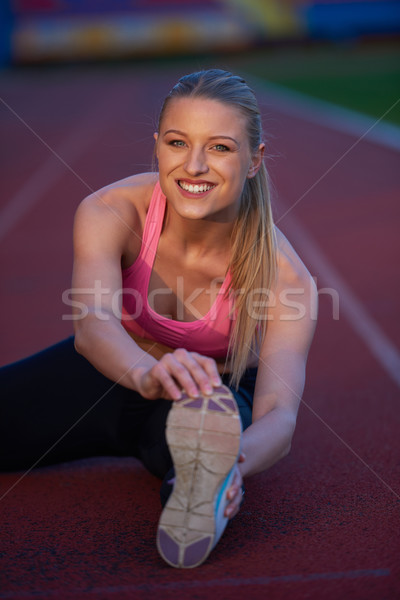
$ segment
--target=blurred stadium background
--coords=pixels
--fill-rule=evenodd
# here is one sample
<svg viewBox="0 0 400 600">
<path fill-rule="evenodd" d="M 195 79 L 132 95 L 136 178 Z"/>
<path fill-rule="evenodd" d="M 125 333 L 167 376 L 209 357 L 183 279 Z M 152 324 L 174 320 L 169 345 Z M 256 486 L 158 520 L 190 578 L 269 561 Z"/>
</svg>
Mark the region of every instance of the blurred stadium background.
<svg viewBox="0 0 400 600">
<path fill-rule="evenodd" d="M 274 41 L 353 39 L 397 34 L 400 30 L 400 3 L 396 0 L 207 0 L 7 0 L 2 2 L 2 62 L 18 63 L 80 59 L 116 58 L 143 55 L 172 54 L 214 50 L 238 50 Z"/>
<path fill-rule="evenodd" d="M 272 82 L 358 110 L 379 118 L 400 95 L 400 2 L 395 0 L 99 0 L 3 0 L 0 4 L 0 66 L 6 69 L 31 65 L 52 65 L 102 62 L 113 62 L 196 59 L 200 56 L 223 55 L 225 63 L 231 68 L 239 68 Z M 400 111 L 392 110 L 384 118 L 400 125 Z"/>
</svg>

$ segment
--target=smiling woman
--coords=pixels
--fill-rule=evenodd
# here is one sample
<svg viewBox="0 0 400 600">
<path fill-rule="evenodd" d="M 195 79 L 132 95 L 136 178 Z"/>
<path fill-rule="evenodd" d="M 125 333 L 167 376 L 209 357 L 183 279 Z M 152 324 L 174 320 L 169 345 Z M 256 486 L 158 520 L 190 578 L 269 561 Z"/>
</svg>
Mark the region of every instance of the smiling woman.
<svg viewBox="0 0 400 600">
<path fill-rule="evenodd" d="M 32 456 L 37 465 L 101 454 L 130 455 L 140 458 L 151 473 L 163 479 L 161 492 L 164 508 L 158 525 L 157 544 L 161 556 L 174 567 L 192 567 L 203 563 L 221 536 L 227 522 L 241 507 L 243 478 L 267 469 L 288 453 L 304 384 L 306 361 L 315 326 L 316 289 L 311 276 L 289 243 L 274 225 L 271 212 L 260 115 L 254 93 L 240 77 L 217 69 L 183 76 L 164 101 L 154 139 L 159 172 L 136 175 L 110 185 L 85 199 L 77 211 L 74 228 L 74 260 L 72 301 L 75 336 L 35 356 L 1 370 L 0 378 L 5 416 L 1 418 L 0 453 L 2 469 L 32 468 Z M 301 302 L 285 302 L 286 295 L 303 290 Z"/>
<path fill-rule="evenodd" d="M 159 127 L 159 134 L 155 134 L 157 157 L 162 168 L 160 172 L 160 183 L 174 210 L 188 217 L 200 218 L 227 223 L 231 228 L 238 215 L 243 186 L 253 160 L 260 160 L 261 149 L 254 158 L 251 154 L 243 118 L 236 108 L 227 107 L 218 101 L 201 98 L 190 98 L 184 97 L 175 99 L 164 112 Z M 203 202 L 183 203 L 183 198 L 196 199 L 202 198 Z M 177 129 L 171 129 L 171 124 L 179 125 Z"/>
</svg>

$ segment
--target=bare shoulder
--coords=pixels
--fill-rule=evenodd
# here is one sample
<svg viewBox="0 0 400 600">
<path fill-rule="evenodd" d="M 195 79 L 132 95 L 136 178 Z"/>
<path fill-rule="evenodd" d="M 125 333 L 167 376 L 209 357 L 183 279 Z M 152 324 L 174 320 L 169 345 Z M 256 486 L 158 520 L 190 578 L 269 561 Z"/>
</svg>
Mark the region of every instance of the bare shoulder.
<svg viewBox="0 0 400 600">
<path fill-rule="evenodd" d="M 128 217 L 133 214 L 144 215 L 147 211 L 151 196 L 154 186 L 158 179 L 158 174 L 154 173 L 145 173 L 134 175 L 112 183 L 87 196 L 81 203 L 78 208 L 78 212 L 103 212 L 108 215 L 114 211 L 118 214 Z"/>
<path fill-rule="evenodd" d="M 121 255 L 126 256 L 128 261 L 137 253 L 137 247 L 140 242 L 146 215 L 154 187 L 158 179 L 158 174 L 152 173 L 145 173 L 126 178 L 113 183 L 87 196 L 80 204 L 75 215 L 74 232 L 75 249 L 83 246 L 98 249 L 102 248 L 106 251 L 112 249 L 118 250 Z"/>
</svg>

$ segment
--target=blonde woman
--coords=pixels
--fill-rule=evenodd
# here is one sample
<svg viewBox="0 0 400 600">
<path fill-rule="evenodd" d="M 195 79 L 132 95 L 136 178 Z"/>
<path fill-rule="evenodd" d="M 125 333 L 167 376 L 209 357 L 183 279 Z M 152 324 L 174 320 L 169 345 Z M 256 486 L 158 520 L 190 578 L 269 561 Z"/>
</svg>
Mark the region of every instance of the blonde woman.
<svg viewBox="0 0 400 600">
<path fill-rule="evenodd" d="M 99 454 L 134 455 L 153 473 L 163 479 L 162 492 L 164 508 L 158 528 L 157 544 L 162 557 L 176 568 L 201 565 L 217 542 L 228 520 L 237 514 L 242 500 L 243 479 L 269 468 L 289 452 L 305 378 L 306 361 L 315 326 L 316 291 L 310 274 L 288 241 L 274 226 L 271 210 L 260 115 L 254 93 L 240 77 L 218 69 L 194 73 L 181 78 L 164 100 L 154 141 L 159 172 L 136 175 L 112 184 L 85 199 L 77 210 L 74 233 L 73 297 L 75 336 L 31 358 L 3 369 L 1 382 L 15 406 L 0 422 L 8 424 L 2 438 L 8 453 L 2 468 L 13 469 Z"/>
</svg>

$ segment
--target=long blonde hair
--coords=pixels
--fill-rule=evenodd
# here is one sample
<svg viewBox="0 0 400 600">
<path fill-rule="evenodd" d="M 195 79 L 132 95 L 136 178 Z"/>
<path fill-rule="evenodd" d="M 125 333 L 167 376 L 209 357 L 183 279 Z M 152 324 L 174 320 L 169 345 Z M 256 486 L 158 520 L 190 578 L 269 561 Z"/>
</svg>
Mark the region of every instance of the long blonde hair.
<svg viewBox="0 0 400 600">
<path fill-rule="evenodd" d="M 234 298 L 235 321 L 232 330 L 229 347 L 231 379 L 230 383 L 237 387 L 246 367 L 250 354 L 257 350 L 265 335 L 267 323 L 266 305 L 262 308 L 262 298 L 271 288 L 276 276 L 276 243 L 270 197 L 270 189 L 266 167 L 263 161 L 255 177 L 246 180 L 242 193 L 239 213 L 235 223 L 231 238 L 232 250 L 229 268 L 231 276 L 231 284 L 229 292 Z M 211 99 L 237 108 L 246 118 L 248 139 L 251 153 L 256 154 L 262 141 L 262 133 L 261 116 L 254 93 L 241 77 L 220 69 L 211 69 L 186 75 L 180 79 L 165 98 L 159 117 L 158 130 L 169 103 L 172 99 L 186 97 Z M 255 316 L 254 306 L 261 308 Z"/>
</svg>

